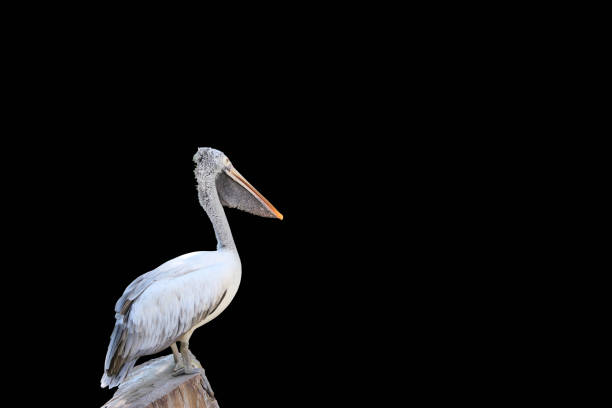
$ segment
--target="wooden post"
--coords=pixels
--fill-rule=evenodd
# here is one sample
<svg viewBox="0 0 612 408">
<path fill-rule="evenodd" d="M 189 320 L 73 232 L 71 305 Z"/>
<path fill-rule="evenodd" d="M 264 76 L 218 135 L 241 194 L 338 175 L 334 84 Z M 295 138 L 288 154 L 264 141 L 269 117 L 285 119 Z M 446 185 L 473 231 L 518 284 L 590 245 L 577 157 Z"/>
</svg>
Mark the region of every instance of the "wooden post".
<svg viewBox="0 0 612 408">
<path fill-rule="evenodd" d="M 203 369 L 198 373 L 173 377 L 172 372 L 174 365 L 173 355 L 169 355 L 148 361 L 134 368 L 113 396 L 102 408 L 193 408 L 197 407 L 206 408 L 219 408 L 219 407 Z"/>
</svg>

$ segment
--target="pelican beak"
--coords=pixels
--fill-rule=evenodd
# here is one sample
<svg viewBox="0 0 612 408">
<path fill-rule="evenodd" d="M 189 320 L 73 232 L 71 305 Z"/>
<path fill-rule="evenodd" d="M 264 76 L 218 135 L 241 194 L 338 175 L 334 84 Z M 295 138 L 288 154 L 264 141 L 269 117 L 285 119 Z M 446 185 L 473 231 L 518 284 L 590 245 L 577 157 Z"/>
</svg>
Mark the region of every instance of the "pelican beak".
<svg viewBox="0 0 612 408">
<path fill-rule="evenodd" d="M 277 218 L 281 220 L 283 219 L 283 215 L 260 193 L 232 166 L 226 170 L 225 168 L 225 173 L 250 193 L 254 197 L 272 214 Z"/>
</svg>

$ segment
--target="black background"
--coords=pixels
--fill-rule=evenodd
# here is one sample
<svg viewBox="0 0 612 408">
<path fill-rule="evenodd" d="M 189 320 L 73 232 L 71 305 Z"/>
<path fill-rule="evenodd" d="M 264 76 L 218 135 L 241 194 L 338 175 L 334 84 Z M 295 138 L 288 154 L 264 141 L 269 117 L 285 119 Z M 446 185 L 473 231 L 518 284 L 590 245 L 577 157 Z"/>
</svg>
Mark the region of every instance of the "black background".
<svg viewBox="0 0 612 408">
<path fill-rule="evenodd" d="M 199 146 L 212 146 L 226 153 L 238 170 L 284 214 L 284 221 L 262 218 L 232 209 L 226 211 L 242 262 L 243 274 L 239 293 L 225 312 L 195 333 L 189 345 L 203 364 L 217 396 L 224 406 L 240 406 L 256 396 L 272 406 L 289 404 L 311 387 L 317 392 L 333 390 L 337 398 L 347 399 L 356 385 L 347 380 L 373 360 L 368 344 L 373 338 L 374 316 L 382 310 L 389 282 L 381 266 L 379 226 L 363 218 L 379 208 L 371 199 L 377 188 L 368 172 L 380 173 L 379 164 L 371 158 L 372 152 L 384 159 L 384 152 L 364 147 L 353 150 L 349 142 L 290 136 L 273 136 L 268 132 L 252 131 L 251 125 L 229 131 L 217 128 L 217 136 L 170 136 L 171 129 L 147 125 L 140 140 L 104 136 L 113 130 L 104 124 L 90 140 L 40 142 L 28 160 L 35 188 L 29 200 L 41 200 L 41 206 L 27 206 L 27 234 L 21 232 L 19 241 L 29 268 L 36 271 L 37 307 L 44 304 L 49 312 L 29 339 L 40 361 L 63 372 L 48 382 L 62 388 L 66 371 L 78 366 L 78 374 L 70 378 L 71 387 L 78 386 L 81 401 L 100 406 L 115 392 L 98 386 L 114 321 L 113 306 L 131 280 L 172 258 L 196 250 L 215 250 L 216 243 L 212 227 L 197 199 L 192 157 Z"/>
<path fill-rule="evenodd" d="M 455 240 L 453 225 L 465 190 L 444 161 L 459 145 L 440 138 L 445 122 L 428 109 L 435 95 L 417 94 L 420 78 L 412 78 L 409 91 L 402 75 L 389 80 L 396 63 L 389 62 L 384 71 L 368 71 L 357 53 L 352 61 L 329 50 L 324 59 L 305 59 L 298 53 L 284 53 L 283 65 L 263 66 L 249 60 L 249 69 L 220 60 L 214 71 L 192 54 L 178 55 L 171 74 L 127 51 L 107 60 L 83 51 L 76 65 L 51 66 L 58 54 L 40 55 L 41 71 L 36 64 L 23 64 L 19 86 L 4 114 L 12 118 L 11 143 L 3 149 L 6 185 L 15 190 L 5 198 L 11 209 L 5 216 L 12 254 L 20 266 L 12 276 L 22 282 L 9 288 L 29 290 L 16 319 L 32 360 L 50 372 L 46 383 L 54 393 L 78 390 L 75 405 L 101 406 L 114 392 L 99 387 L 107 347 L 114 323 L 114 304 L 130 281 L 171 258 L 193 251 L 215 249 L 213 230 L 197 199 L 192 157 L 199 146 L 209 146 L 224 151 L 238 170 L 286 216 L 283 221 L 261 218 L 235 210 L 226 211 L 244 268 L 240 289 L 228 309 L 193 335 L 190 348 L 203 364 L 222 407 L 237 407 L 258 400 L 270 406 L 296 405 L 318 395 L 329 403 L 378 402 L 395 391 L 418 391 L 439 365 L 427 364 L 445 353 L 447 336 L 436 335 L 444 323 L 437 318 L 459 275 L 447 272 L 446 263 L 456 261 L 457 253 L 439 250 L 442 244 Z"/>
<path fill-rule="evenodd" d="M 52 26 L 41 30 L 31 14 L 8 35 L 4 60 L 1 155 L 4 250 L 4 351 L 11 359 L 4 366 L 14 384 L 39 391 L 45 405 L 100 406 L 113 392 L 99 388 L 117 298 L 133 279 L 178 254 L 215 248 L 213 231 L 197 200 L 191 159 L 198 146 L 212 146 L 225 152 L 240 172 L 286 216 L 283 221 L 263 219 L 228 209 L 227 213 L 244 267 L 241 288 L 227 311 L 193 335 L 190 347 L 204 365 L 222 407 L 319 405 L 394 406 L 383 401 L 398 395 L 400 403 L 482 396 L 483 390 L 517 382 L 502 379 L 517 344 L 529 344 L 532 335 L 510 309 L 525 303 L 524 287 L 531 287 L 532 264 L 520 255 L 540 251 L 545 234 L 531 234 L 531 210 L 537 195 L 523 190 L 528 177 L 515 176 L 550 154 L 546 149 L 524 158 L 545 126 L 526 123 L 540 113 L 541 98 L 531 98 L 531 61 L 514 60 L 509 66 L 503 42 L 460 18 L 461 29 L 440 30 L 439 11 L 433 14 L 434 25 L 417 13 L 406 23 L 404 13 L 396 13 L 398 21 L 358 19 L 345 7 L 340 13 L 295 23 L 291 18 L 275 19 L 271 26 L 254 18 L 255 28 L 235 31 L 230 23 L 220 30 L 199 20 L 173 29 L 166 22 L 139 16 L 150 28 L 126 22 L 123 32 L 107 21 L 93 28 L 88 18 L 77 19 L 77 28 L 42 15 Z M 460 35 L 470 26 L 472 38 Z M 517 386 L 499 395 L 514 394 Z"/>
<path fill-rule="evenodd" d="M 476 145 L 440 138 L 428 115 L 408 108 L 402 120 L 389 121 L 390 115 L 398 115 L 395 100 L 384 101 L 375 91 L 334 100 L 316 93 L 320 88 L 302 89 L 304 97 L 272 98 L 263 85 L 244 102 L 232 100 L 232 93 L 220 93 L 217 106 L 180 90 L 153 94 L 144 82 L 128 92 L 109 82 L 88 88 L 86 96 L 74 87 L 48 90 L 41 84 L 34 100 L 28 92 L 16 97 L 14 105 L 33 106 L 31 111 L 14 112 L 13 142 L 3 149 L 6 187 L 5 233 L 11 238 L 7 248 L 17 264 L 9 290 L 14 290 L 22 303 L 7 302 L 19 337 L 16 348 L 27 344 L 26 364 L 15 363 L 16 368 L 28 370 L 29 362 L 50 372 L 45 381 L 50 393 L 69 392 L 76 405 L 101 406 L 114 392 L 99 387 L 107 346 L 114 326 L 114 304 L 130 281 L 174 257 L 193 251 L 214 249 L 216 244 L 210 222 L 198 203 L 192 158 L 198 147 L 209 146 L 224 151 L 239 171 L 286 216 L 283 221 L 261 218 L 235 210 L 226 210 L 243 266 L 241 286 L 231 305 L 215 320 L 197 330 L 189 344 L 202 364 L 223 407 L 243 406 L 256 400 L 271 406 L 311 404 L 311 398 L 324 398 L 327 404 L 379 404 L 395 395 L 436 393 L 437 384 L 456 377 L 473 354 L 465 352 L 466 347 L 486 347 L 486 340 L 473 340 L 473 318 L 484 313 L 479 299 L 480 270 L 492 267 L 473 252 L 498 245 L 494 240 L 480 247 L 472 244 L 475 211 L 484 214 L 495 196 L 474 202 L 471 171 L 479 171 L 462 151 Z M 24 358 L 22 347 L 13 356 L 18 363 Z M 478 239 L 491 236 L 483 229 Z"/>
<path fill-rule="evenodd" d="M 199 146 L 211 146 L 225 152 L 235 166 L 286 217 L 282 221 L 257 217 L 230 208 L 226 211 L 242 262 L 243 274 L 240 289 L 227 311 L 192 335 L 191 349 L 204 366 L 215 393 L 224 406 L 241 406 L 260 398 L 271 406 L 306 403 L 316 394 L 330 403 L 380 401 L 409 384 L 412 392 L 422 389 L 439 365 L 431 364 L 448 350 L 448 335 L 440 336 L 440 313 L 448 317 L 446 293 L 454 293 L 459 276 L 446 269 L 446 263 L 456 261 L 456 253 L 438 251 L 440 243 L 453 240 L 449 201 L 461 199 L 441 183 L 432 183 L 440 171 L 441 142 L 423 143 L 419 136 L 402 139 L 387 136 L 394 131 L 387 119 L 387 107 L 359 99 L 341 107 L 333 102 L 309 98 L 295 105 L 268 99 L 250 109 L 194 109 L 194 99 L 140 105 L 106 96 L 97 102 L 62 101 L 25 122 L 15 135 L 46 131 L 48 135 L 35 141 L 26 137 L 5 151 L 12 164 L 7 180 L 17 191 L 8 198 L 14 209 L 6 214 L 18 223 L 10 232 L 23 273 L 13 275 L 35 294 L 23 310 L 37 318 L 36 326 L 17 316 L 35 362 L 58 373 L 45 382 L 53 390 L 78 390 L 78 402 L 99 407 L 114 393 L 98 386 L 114 321 L 114 304 L 130 281 L 172 258 L 192 251 L 216 249 L 212 225 L 198 203 L 192 158 Z M 311 111 L 324 106 L 334 115 Z M 415 121 L 414 132 L 424 132 Z"/>
</svg>

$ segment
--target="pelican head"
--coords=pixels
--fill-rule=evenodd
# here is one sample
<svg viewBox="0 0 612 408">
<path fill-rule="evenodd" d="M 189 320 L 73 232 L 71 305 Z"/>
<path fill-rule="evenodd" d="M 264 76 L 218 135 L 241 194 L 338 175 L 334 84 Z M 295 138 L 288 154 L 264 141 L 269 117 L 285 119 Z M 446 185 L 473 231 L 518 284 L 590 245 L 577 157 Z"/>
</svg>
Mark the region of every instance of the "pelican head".
<svg viewBox="0 0 612 408">
<path fill-rule="evenodd" d="M 236 170 L 226 155 L 222 152 L 212 148 L 204 147 L 198 149 L 192 160 L 196 163 L 195 174 L 199 189 L 206 195 L 214 194 L 211 187 L 215 187 L 222 206 L 239 209 L 263 217 L 283 219 L 283 215 Z"/>
</svg>

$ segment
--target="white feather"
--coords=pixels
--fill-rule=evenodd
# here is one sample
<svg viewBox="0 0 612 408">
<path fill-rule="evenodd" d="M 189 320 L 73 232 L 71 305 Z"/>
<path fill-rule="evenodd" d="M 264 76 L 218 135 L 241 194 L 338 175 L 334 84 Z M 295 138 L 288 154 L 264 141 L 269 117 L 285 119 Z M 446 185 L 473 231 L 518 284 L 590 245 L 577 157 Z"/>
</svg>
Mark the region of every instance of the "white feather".
<svg viewBox="0 0 612 408">
<path fill-rule="evenodd" d="M 157 353 L 168 347 L 186 333 L 213 319 L 227 307 L 236 293 L 240 282 L 241 272 L 240 260 L 236 251 L 229 249 L 221 249 L 217 251 L 205 251 L 189 253 L 171 260 L 134 280 L 126 289 L 116 305 L 116 326 L 112 336 L 105 362 L 105 370 L 109 369 L 112 360 L 117 355 L 130 366 L 141 356 Z M 112 386 L 123 379 L 105 375 L 101 384 Z M 124 377 L 127 370 L 121 370 Z"/>
</svg>

